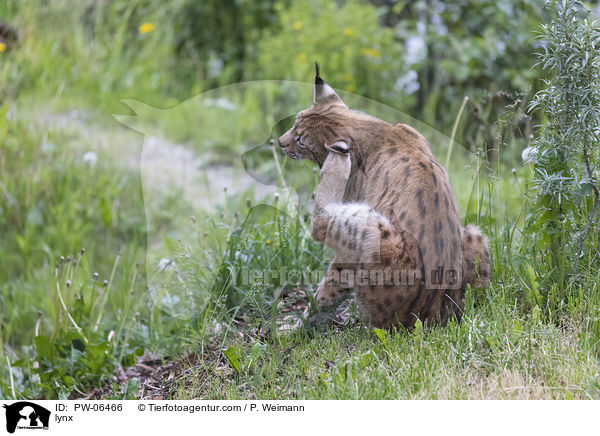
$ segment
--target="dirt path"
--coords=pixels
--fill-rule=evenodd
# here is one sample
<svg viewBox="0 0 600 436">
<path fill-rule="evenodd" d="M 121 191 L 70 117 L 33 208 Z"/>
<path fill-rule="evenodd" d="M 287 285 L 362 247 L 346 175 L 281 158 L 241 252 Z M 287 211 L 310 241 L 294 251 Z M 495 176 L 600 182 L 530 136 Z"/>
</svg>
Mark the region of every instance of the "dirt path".
<svg viewBox="0 0 600 436">
<path fill-rule="evenodd" d="M 199 155 L 189 145 L 175 143 L 160 137 L 143 135 L 123 126 L 114 119 L 94 119 L 92 113 L 76 110 L 54 113 L 47 111 L 42 111 L 34 117 L 48 130 L 60 130 L 72 136 L 71 145 L 77 154 L 96 153 L 95 158 L 105 153 L 113 157 L 117 164 L 121 164 L 127 168 L 141 173 L 145 197 L 151 198 L 163 195 L 174 189 L 179 189 L 183 194 L 183 199 L 194 208 L 199 208 L 209 211 L 214 209 L 216 205 L 223 202 L 225 188 L 231 193 L 242 192 L 259 183 L 245 172 L 240 161 L 234 165 L 209 165 L 211 155 Z M 260 195 L 268 195 L 277 192 L 277 187 L 262 185 Z"/>
</svg>

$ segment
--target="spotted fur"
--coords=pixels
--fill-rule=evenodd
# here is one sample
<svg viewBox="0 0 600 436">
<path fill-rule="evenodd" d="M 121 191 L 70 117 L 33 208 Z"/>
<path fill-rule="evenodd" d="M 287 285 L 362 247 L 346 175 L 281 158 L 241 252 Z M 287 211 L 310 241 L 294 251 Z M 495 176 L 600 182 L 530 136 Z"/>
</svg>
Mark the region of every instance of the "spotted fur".
<svg viewBox="0 0 600 436">
<path fill-rule="evenodd" d="M 292 158 L 313 160 L 321 167 L 321 181 L 317 190 L 315 210 L 312 221 L 313 237 L 331 247 L 336 255 L 323 282 L 319 285 L 317 302 L 322 305 L 334 304 L 345 292 L 354 291 L 365 318 L 377 327 L 389 327 L 400 323 L 410 328 L 417 319 L 445 324 L 450 316 L 461 317 L 464 306 L 464 293 L 467 285 L 486 287 L 489 281 L 489 253 L 487 239 L 476 226 L 461 227 L 455 197 L 446 171 L 434 157 L 426 140 L 419 132 L 404 124 L 391 124 L 363 113 L 348 109 L 331 87 L 316 74 L 314 104 L 297 115 L 295 125 L 278 139 L 282 150 Z M 399 280 L 389 279 L 387 272 L 400 275 Z M 353 276 L 351 283 L 340 279 L 344 276 Z M 360 280 L 366 274 L 370 280 Z"/>
</svg>

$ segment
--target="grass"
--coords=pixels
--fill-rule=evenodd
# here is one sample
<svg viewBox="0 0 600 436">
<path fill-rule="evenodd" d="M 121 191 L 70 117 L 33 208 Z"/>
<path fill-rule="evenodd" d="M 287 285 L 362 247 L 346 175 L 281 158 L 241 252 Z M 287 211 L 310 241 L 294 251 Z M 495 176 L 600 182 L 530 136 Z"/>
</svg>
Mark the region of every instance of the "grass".
<svg viewBox="0 0 600 436">
<path fill-rule="evenodd" d="M 600 398 L 597 351 L 586 331 L 586 314 L 580 322 L 567 321 L 561 326 L 516 311 L 511 295 L 514 291 L 495 285 L 478 307 L 469 306 L 462 324 L 451 323 L 446 329 L 404 331 L 388 334 L 382 340 L 367 327 L 332 329 L 311 333 L 285 334 L 263 341 L 246 337 L 235 342 L 242 356 L 240 375 L 220 361 L 200 367 L 190 376 L 191 385 L 175 393 L 173 398 L 266 399 L 545 399 Z M 591 300 L 598 304 L 597 285 Z"/>
<path fill-rule="evenodd" d="M 303 167 L 284 159 L 276 166 L 268 138 L 277 136 L 295 112 L 310 100 L 311 84 L 273 82 L 220 88 L 173 106 L 203 89 L 203 82 L 178 83 L 183 66 L 174 64 L 172 31 L 160 26 L 172 19 L 165 7 L 92 10 L 95 33 L 76 19 L 87 11 L 67 10 L 73 4 L 60 1 L 22 7 L 12 0 L 0 6 L 2 17 L 16 21 L 28 36 L 19 46 L 1 54 L 0 79 L 0 345 L 0 398 L 75 398 L 95 392 L 103 398 L 135 398 L 145 392 L 144 376 L 114 378 L 121 368 L 151 361 L 175 368 L 178 376 L 158 386 L 162 396 L 173 398 L 351 399 L 361 398 L 600 398 L 600 278 L 592 263 L 563 291 L 550 282 L 551 271 L 540 256 L 528 255 L 529 239 L 523 229 L 532 169 L 513 160 L 500 159 L 491 170 L 483 154 L 472 154 L 454 144 L 449 169 L 464 221 L 480 224 L 490 237 L 494 277 L 488 291 L 469 291 L 464 321 L 444 328 L 420 326 L 411 331 L 377 332 L 360 322 L 353 306 L 332 314 L 337 323 L 325 322 L 313 303 L 315 281 L 300 284 L 296 278 L 275 276 L 268 285 L 235 281 L 235 272 L 295 270 L 301 275 L 323 270 L 332 254 L 310 238 L 307 209 L 317 178 L 310 165 Z M 157 140 L 169 152 L 177 144 L 199 157 L 200 173 L 189 185 L 171 183 L 163 167 L 139 167 L 143 137 L 108 116 L 115 113 L 120 121 Z M 446 155 L 449 137 L 387 106 L 344 92 L 347 103 L 388 120 L 408 122 L 427 135 L 438 158 Z M 226 174 L 239 183 L 225 192 L 187 190 L 191 186 L 205 186 Z M 300 208 L 283 213 L 285 185 L 297 189 Z M 157 31 L 142 35 L 135 29 L 144 22 L 157 22 Z M 39 27 L 41 15 L 49 22 L 64 21 L 63 14 L 73 21 L 68 25 Z M 196 200 L 210 195 L 210 206 Z M 158 105 L 163 111 L 134 101 Z"/>
</svg>

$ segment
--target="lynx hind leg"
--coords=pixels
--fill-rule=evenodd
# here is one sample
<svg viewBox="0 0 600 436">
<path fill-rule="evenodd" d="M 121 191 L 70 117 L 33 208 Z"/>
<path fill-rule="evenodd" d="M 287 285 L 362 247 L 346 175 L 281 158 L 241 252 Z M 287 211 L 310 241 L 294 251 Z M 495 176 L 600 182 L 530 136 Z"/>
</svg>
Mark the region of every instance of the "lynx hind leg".
<svg viewBox="0 0 600 436">
<path fill-rule="evenodd" d="M 403 270 L 407 269 L 414 269 L 414 261 L 411 257 L 410 253 L 414 252 L 414 248 L 404 236 L 402 232 L 398 233 L 392 226 L 386 218 L 367 205 L 358 203 L 338 204 L 333 203 L 325 207 L 319 217 L 320 221 L 318 227 L 323 231 L 323 242 L 335 251 L 335 261 L 330 268 L 324 282 L 320 285 L 317 302 L 320 306 L 332 304 L 347 292 L 347 287 L 356 290 L 359 301 L 365 308 L 370 307 L 367 300 L 371 300 L 372 292 L 362 292 L 371 286 L 365 286 L 363 273 L 367 270 L 373 268 L 380 270 L 387 268 Z M 342 270 L 331 271 L 337 266 L 343 266 Z M 389 289 L 384 292 L 389 293 Z"/>
<path fill-rule="evenodd" d="M 381 240 L 389 238 L 395 232 L 388 220 L 368 205 L 361 203 L 332 203 L 323 208 L 317 219 L 316 227 L 319 231 L 322 242 L 335 251 L 337 262 L 350 264 L 369 263 L 380 263 L 381 249 Z"/>
<path fill-rule="evenodd" d="M 317 301 L 318 306 L 328 306 L 336 302 L 344 293 L 343 288 L 352 287 L 353 283 L 343 283 L 340 271 L 335 268 L 335 264 L 343 264 L 347 268 L 344 272 L 357 270 L 362 263 L 378 262 L 380 257 L 380 242 L 382 229 L 391 234 L 391 227 L 386 219 L 365 204 L 347 203 L 349 204 L 331 203 L 323 208 L 318 214 L 313 217 L 313 237 L 335 251 L 335 258 L 318 290 Z"/>
<path fill-rule="evenodd" d="M 489 285 L 490 271 L 490 260 L 488 240 L 479 227 L 472 225 L 467 225 L 463 230 L 463 282 L 465 287 L 468 283 L 472 287 L 481 287 L 485 288 Z"/>
<path fill-rule="evenodd" d="M 379 262 L 380 250 L 380 238 L 387 239 L 395 232 L 387 218 L 377 212 L 371 207 L 363 203 L 342 203 L 345 190 L 351 169 L 351 163 L 349 154 L 340 152 L 330 152 L 323 165 L 321 173 L 321 180 L 317 190 L 315 210 L 312 221 L 312 234 L 314 239 L 324 243 L 336 252 L 336 258 L 342 263 Z"/>
</svg>

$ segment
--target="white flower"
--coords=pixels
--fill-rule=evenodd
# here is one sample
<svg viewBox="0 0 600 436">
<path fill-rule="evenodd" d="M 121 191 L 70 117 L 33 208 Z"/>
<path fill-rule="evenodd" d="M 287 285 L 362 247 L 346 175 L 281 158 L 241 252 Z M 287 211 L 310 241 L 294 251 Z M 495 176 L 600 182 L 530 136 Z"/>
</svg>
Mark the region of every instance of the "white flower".
<svg viewBox="0 0 600 436">
<path fill-rule="evenodd" d="M 531 162 L 531 161 L 537 152 L 537 148 L 532 146 L 525 148 L 522 152 L 522 158 L 525 163 Z"/>
<path fill-rule="evenodd" d="M 417 73 L 413 70 L 409 70 L 406 74 L 398 78 L 394 86 L 396 90 L 402 91 L 408 95 L 412 94 L 420 89 L 420 85 L 418 79 Z"/>
<path fill-rule="evenodd" d="M 92 151 L 89 151 L 84 154 L 83 159 L 84 162 L 91 167 L 95 166 L 98 160 L 98 156 L 96 152 Z"/>
<path fill-rule="evenodd" d="M 208 73 L 210 77 L 215 77 L 219 76 L 223 69 L 224 65 L 224 61 L 221 59 L 212 57 L 208 62 Z"/>
<path fill-rule="evenodd" d="M 164 271 L 171 268 L 173 263 L 171 260 L 165 257 L 165 258 L 160 259 L 159 264 L 158 263 L 159 270 Z"/>
</svg>

